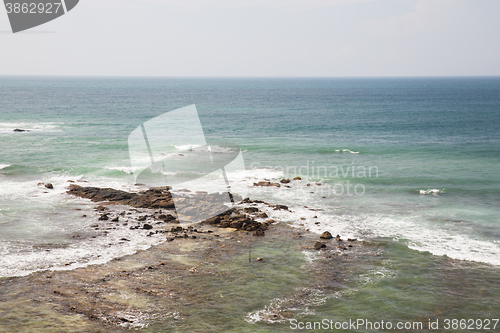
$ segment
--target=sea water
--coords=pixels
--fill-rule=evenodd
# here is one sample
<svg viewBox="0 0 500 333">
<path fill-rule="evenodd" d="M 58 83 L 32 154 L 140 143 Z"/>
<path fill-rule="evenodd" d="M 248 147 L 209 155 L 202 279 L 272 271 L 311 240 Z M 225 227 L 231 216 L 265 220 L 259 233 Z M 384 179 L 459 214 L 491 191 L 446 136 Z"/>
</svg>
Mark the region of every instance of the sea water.
<svg viewBox="0 0 500 333">
<path fill-rule="evenodd" d="M 65 193 L 70 183 L 137 191 L 128 154 L 128 136 L 137 127 L 156 116 L 195 103 L 208 142 L 227 141 L 238 144 L 242 149 L 246 169 L 229 175 L 233 186 L 247 189 L 251 198 L 289 206 L 294 213 L 275 212 L 273 217 L 287 222 L 296 227 L 319 233 L 326 230 L 347 237 L 384 242 L 384 259 L 358 270 L 351 292 L 357 295 L 340 310 L 332 298 L 327 298 L 316 312 L 354 313 L 361 302 L 367 306 L 381 299 L 402 298 L 402 294 L 391 294 L 386 284 L 402 282 L 409 277 L 408 266 L 414 267 L 410 274 L 418 277 L 417 285 L 428 294 L 442 287 L 436 265 L 447 258 L 463 260 L 464 265 L 479 265 L 493 276 L 499 272 L 500 258 L 500 78 L 348 78 L 324 79 L 105 78 L 0 77 L 0 277 L 19 276 L 46 269 L 72 269 L 90 264 L 100 263 L 147 248 L 164 240 L 159 237 L 134 236 L 134 241 L 124 244 L 118 240 L 132 232 L 126 228 L 111 231 L 107 236 L 73 237 L 89 233 L 97 215 L 87 200 L 71 197 Z M 266 179 L 273 181 L 302 177 L 281 188 L 256 188 L 252 183 Z M 433 302 L 415 291 L 411 296 L 421 305 Z M 249 322 L 259 322 L 255 313 L 249 313 Z M 38 183 L 53 183 L 54 189 L 48 189 Z"/>
</svg>

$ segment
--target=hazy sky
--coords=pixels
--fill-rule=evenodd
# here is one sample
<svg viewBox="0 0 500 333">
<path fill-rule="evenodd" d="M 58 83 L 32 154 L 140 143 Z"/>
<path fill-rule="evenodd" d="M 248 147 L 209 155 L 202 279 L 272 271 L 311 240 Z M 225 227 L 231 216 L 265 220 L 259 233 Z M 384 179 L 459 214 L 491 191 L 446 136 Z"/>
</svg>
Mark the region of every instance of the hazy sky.
<svg viewBox="0 0 500 333">
<path fill-rule="evenodd" d="M 5 9 L 0 6 L 0 75 L 81 75 L 146 76 L 442 76 L 465 75 L 500 75 L 500 0 L 210 0 L 80 0 L 79 4 L 69 13 L 53 21 L 23 33 L 12 34 Z"/>
</svg>

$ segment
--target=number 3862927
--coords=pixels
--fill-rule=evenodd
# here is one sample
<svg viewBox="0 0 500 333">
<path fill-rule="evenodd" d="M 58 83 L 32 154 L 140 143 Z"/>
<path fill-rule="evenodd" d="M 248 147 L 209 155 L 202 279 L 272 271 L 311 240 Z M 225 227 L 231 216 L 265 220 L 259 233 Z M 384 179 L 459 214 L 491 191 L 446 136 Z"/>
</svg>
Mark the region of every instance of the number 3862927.
<svg viewBox="0 0 500 333">
<path fill-rule="evenodd" d="M 33 14 L 41 14 L 43 13 L 48 14 L 59 13 L 59 10 L 63 10 L 62 7 L 62 3 L 19 3 L 13 2 L 15 3 L 7 3 L 5 4 L 8 14 L 14 13 Z"/>
</svg>

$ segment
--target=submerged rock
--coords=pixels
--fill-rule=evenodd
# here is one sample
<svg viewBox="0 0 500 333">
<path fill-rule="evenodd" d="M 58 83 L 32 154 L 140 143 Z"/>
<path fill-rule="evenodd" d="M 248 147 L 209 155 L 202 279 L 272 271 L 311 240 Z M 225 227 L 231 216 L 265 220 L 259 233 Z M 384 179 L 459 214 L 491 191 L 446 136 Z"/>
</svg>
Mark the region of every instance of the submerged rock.
<svg viewBox="0 0 500 333">
<path fill-rule="evenodd" d="M 326 244 L 325 244 L 321 242 L 316 242 L 314 245 L 314 249 L 317 250 L 319 250 L 323 248 L 326 248 Z"/>
<path fill-rule="evenodd" d="M 52 183 L 46 183 L 40 182 L 36 185 L 39 186 L 43 186 L 47 188 L 48 189 L 52 189 L 54 188 Z"/>
<path fill-rule="evenodd" d="M 253 183 L 253 186 L 258 186 L 269 187 L 271 186 L 278 187 L 282 186 L 278 183 L 272 183 L 269 181 L 259 181 L 261 182 Z"/>
</svg>

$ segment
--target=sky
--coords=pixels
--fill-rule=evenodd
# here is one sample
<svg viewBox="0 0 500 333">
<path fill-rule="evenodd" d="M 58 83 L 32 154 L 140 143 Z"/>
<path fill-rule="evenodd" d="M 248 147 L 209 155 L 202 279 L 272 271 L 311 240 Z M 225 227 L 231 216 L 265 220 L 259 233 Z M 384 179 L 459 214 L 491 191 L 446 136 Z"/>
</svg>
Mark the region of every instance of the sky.
<svg viewBox="0 0 500 333">
<path fill-rule="evenodd" d="M 467 76 L 500 75 L 500 0 L 209 0 L 81 0 L 75 8 L 60 18 L 24 32 L 12 34 L 5 8 L 0 8 L 0 75 L 134 76 L 205 77 L 381 77 L 390 76 Z"/>
</svg>

